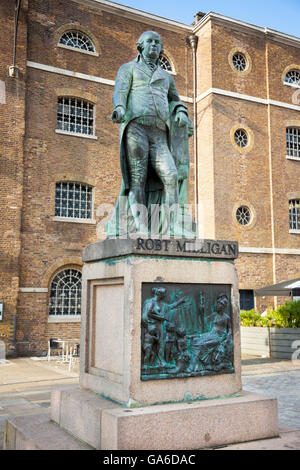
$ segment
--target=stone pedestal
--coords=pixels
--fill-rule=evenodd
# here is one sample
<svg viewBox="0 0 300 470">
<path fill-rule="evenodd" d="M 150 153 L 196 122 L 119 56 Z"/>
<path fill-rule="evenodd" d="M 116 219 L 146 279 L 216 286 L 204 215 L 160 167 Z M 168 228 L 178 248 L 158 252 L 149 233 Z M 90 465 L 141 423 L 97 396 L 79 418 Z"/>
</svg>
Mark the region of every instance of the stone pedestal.
<svg viewBox="0 0 300 470">
<path fill-rule="evenodd" d="M 224 246 L 227 253 L 217 254 L 198 252 L 200 248 L 191 243 L 184 245 L 184 241 L 161 242 L 161 250 L 146 249 L 155 247 L 155 241 L 140 240 L 110 240 L 87 247 L 84 254 L 83 281 L 83 307 L 81 344 L 85 344 L 85 348 L 81 348 L 81 360 L 80 385 L 103 396 L 129 407 L 149 405 L 223 396 L 229 396 L 241 390 L 239 297 L 238 288 L 238 281 L 233 259 L 237 254 L 237 246 L 230 242 L 210 242 L 217 252 Z M 186 285 L 194 285 L 201 289 L 202 285 L 217 285 L 221 293 L 225 286 L 229 288 L 231 300 L 231 314 L 234 349 L 234 372 L 198 377 L 177 378 L 145 381 L 141 380 L 141 323 L 143 303 L 142 298 L 143 286 L 147 284 L 155 286 Z M 108 248 L 114 243 L 116 252 L 112 255 Z M 229 253 L 229 245 L 233 250 Z M 105 251 L 105 242 L 108 247 Z"/>
<path fill-rule="evenodd" d="M 235 242 L 204 240 L 156 240 L 139 238 L 134 240 L 107 240 L 88 246 L 84 252 L 82 311 L 80 387 L 57 387 L 52 394 L 51 420 L 69 435 L 95 449 L 150 449 L 155 450 L 196 449 L 278 436 L 277 401 L 271 398 L 242 391 L 241 374 L 239 305 L 238 282 L 234 261 L 239 251 Z M 215 307 L 214 298 L 224 292 L 229 303 L 226 308 L 234 345 L 231 341 L 231 365 L 214 370 L 201 364 L 194 368 L 187 367 L 179 371 L 174 367 L 166 374 L 166 367 L 160 370 L 156 362 L 146 365 L 143 354 L 144 328 L 142 320 L 151 289 L 155 291 L 156 286 L 169 293 L 184 292 L 212 292 L 210 304 L 206 304 L 206 316 L 210 316 Z M 17 448 L 18 436 L 22 436 L 22 448 L 26 448 L 26 433 L 28 437 L 29 448 L 41 448 L 41 444 L 34 446 L 31 435 L 25 425 L 12 419 L 9 423 L 6 444 L 6 449 Z M 194 338 L 190 330 L 185 339 L 190 345 Z M 203 331 L 195 336 L 200 346 Z M 171 295 L 165 302 L 171 302 Z M 190 301 L 195 304 L 195 296 Z M 186 357 L 191 357 L 190 350 Z"/>
</svg>

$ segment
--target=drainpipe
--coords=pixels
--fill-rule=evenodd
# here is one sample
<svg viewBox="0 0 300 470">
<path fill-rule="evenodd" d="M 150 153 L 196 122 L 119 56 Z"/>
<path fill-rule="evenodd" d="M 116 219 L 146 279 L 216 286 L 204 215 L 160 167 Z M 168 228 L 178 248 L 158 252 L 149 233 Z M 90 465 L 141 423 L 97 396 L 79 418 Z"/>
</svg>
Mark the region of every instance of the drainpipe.
<svg viewBox="0 0 300 470">
<path fill-rule="evenodd" d="M 19 12 L 20 12 L 21 0 L 15 0 L 14 15 L 14 36 L 13 57 L 13 65 L 9 67 L 9 77 L 14 78 L 18 78 L 19 74 L 19 69 L 16 65 L 16 57 L 17 37 L 18 32 Z"/>
<path fill-rule="evenodd" d="M 195 221 L 198 228 L 198 219 L 199 221 L 198 212 L 199 193 L 198 188 L 198 150 L 197 141 L 198 143 L 197 134 L 197 105 L 196 101 L 197 97 L 197 64 L 196 53 L 198 41 L 198 37 L 194 35 L 190 35 L 187 39 L 188 43 L 192 49 L 193 55 L 193 114 L 194 134 L 193 138 L 194 148 L 194 168 L 195 190 L 194 202 L 195 206 Z"/>
</svg>

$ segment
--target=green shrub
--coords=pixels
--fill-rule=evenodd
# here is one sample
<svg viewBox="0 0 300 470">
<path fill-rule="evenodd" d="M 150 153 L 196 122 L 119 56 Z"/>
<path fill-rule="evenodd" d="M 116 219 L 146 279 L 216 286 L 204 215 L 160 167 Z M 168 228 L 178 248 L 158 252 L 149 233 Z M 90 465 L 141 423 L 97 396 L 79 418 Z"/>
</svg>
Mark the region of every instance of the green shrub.
<svg viewBox="0 0 300 470">
<path fill-rule="evenodd" d="M 300 328 L 300 301 L 289 301 L 284 304 L 278 307 L 274 312 L 274 316 L 276 320 L 282 327 L 287 328 Z"/>
<path fill-rule="evenodd" d="M 300 328 L 300 301 L 289 301 L 282 305 L 281 305 L 275 309 L 269 308 L 268 312 L 266 317 L 262 317 L 260 313 L 253 309 L 248 311 L 241 310 L 240 314 L 242 326 L 270 327 L 285 328 Z"/>
</svg>

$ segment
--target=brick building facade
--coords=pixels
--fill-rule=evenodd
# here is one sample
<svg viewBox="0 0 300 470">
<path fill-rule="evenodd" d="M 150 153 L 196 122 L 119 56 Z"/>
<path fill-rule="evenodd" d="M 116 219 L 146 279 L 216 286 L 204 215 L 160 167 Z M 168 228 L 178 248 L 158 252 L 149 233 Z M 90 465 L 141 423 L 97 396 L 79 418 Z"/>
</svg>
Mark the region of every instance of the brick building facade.
<svg viewBox="0 0 300 470">
<path fill-rule="evenodd" d="M 13 63 L 13 47 L 15 34 L 14 1 L 2 0 L 0 7 L 0 75 L 1 235 L 0 302 L 4 302 L 3 319 L 0 323 L 0 340 L 6 342 L 8 354 L 40 354 L 47 349 L 47 342 L 50 337 L 79 338 L 80 320 L 80 295 L 73 278 L 73 295 L 68 314 L 58 316 L 60 305 L 57 300 L 63 284 L 82 269 L 81 252 L 86 244 L 96 241 L 101 235 L 97 227 L 102 214 L 96 210 L 101 205 L 115 203 L 120 185 L 118 129 L 110 120 L 112 95 L 115 76 L 120 65 L 136 57 L 136 40 L 143 31 L 151 29 L 159 32 L 163 39 L 166 59 L 179 93 L 195 123 L 195 134 L 191 142 L 190 197 L 199 224 L 201 237 L 238 240 L 241 252 L 237 264 L 241 290 L 251 296 L 254 288 L 300 276 L 300 215 L 292 220 L 290 214 L 297 214 L 300 197 L 300 93 L 297 99 L 297 70 L 300 77 L 300 39 L 230 19 L 214 13 L 197 15 L 193 25 L 183 24 L 103 0 L 22 0 L 19 10 L 16 55 L 17 77 L 9 76 L 8 69 Z M 293 151 L 287 155 L 287 129 L 291 129 Z M 260 299 L 257 307 L 263 309 L 275 299 Z"/>
</svg>

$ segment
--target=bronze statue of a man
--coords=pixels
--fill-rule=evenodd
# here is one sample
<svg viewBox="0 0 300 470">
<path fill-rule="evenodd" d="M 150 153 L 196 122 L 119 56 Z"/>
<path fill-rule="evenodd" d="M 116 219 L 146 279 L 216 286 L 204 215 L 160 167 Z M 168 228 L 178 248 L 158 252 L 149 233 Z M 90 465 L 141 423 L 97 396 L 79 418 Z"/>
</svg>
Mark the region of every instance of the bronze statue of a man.
<svg viewBox="0 0 300 470">
<path fill-rule="evenodd" d="M 163 50 L 162 40 L 158 32 L 148 31 L 142 34 L 138 40 L 137 47 L 139 53 L 136 59 L 121 66 L 118 72 L 113 97 L 113 104 L 114 108 L 111 118 L 114 123 L 120 123 L 120 160 L 122 175 L 122 185 L 120 195 L 128 197 L 127 208 L 130 212 L 135 232 L 148 234 L 148 217 L 143 220 L 140 215 L 140 206 L 149 207 L 149 202 L 163 204 L 169 207 L 178 205 L 179 197 L 179 180 L 178 169 L 170 149 L 171 127 L 171 119 L 176 127 L 185 131 L 187 136 L 187 129 L 192 127 L 191 122 L 188 117 L 187 108 L 181 101 L 178 95 L 173 77 L 160 66 L 159 57 Z M 114 232 L 118 236 L 118 231 L 115 226 L 116 213 L 121 210 L 117 203 L 115 213 L 107 227 L 107 233 Z"/>
</svg>

